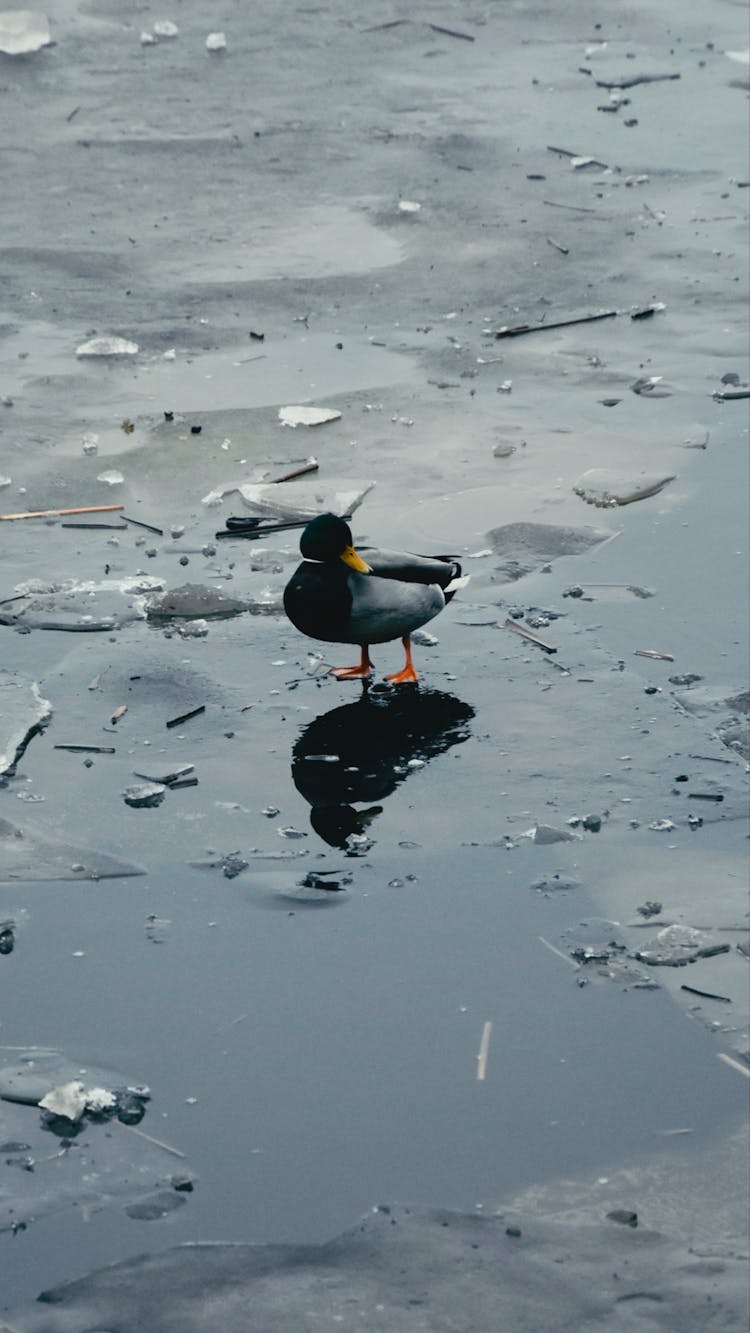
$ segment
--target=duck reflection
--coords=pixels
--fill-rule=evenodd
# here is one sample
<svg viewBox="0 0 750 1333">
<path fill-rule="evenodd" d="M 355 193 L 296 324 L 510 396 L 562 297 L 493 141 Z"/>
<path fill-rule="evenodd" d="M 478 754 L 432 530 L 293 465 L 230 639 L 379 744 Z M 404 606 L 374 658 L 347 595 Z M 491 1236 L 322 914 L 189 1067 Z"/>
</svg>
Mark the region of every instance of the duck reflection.
<svg viewBox="0 0 750 1333">
<path fill-rule="evenodd" d="M 416 767 L 468 738 L 473 708 L 445 691 L 401 689 L 365 689 L 356 702 L 340 706 L 313 720 L 302 732 L 292 751 L 292 778 L 297 789 L 311 807 L 310 820 L 314 831 L 330 845 L 349 851 L 365 837 L 368 826 L 383 809 L 379 803 L 391 794 Z M 366 803 L 368 808 L 355 810 L 355 803 Z"/>
</svg>

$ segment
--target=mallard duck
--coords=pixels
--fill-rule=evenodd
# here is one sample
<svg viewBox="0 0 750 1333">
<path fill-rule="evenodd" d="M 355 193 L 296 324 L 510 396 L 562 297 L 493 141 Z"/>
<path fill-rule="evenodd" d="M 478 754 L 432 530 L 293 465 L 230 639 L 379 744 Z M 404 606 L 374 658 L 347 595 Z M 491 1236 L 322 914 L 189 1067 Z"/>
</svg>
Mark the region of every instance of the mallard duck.
<svg viewBox="0 0 750 1333">
<path fill-rule="evenodd" d="M 369 645 L 401 637 L 406 657 L 404 669 L 385 677 L 394 684 L 414 682 L 419 678 L 412 662 L 410 634 L 437 615 L 468 578 L 462 577 L 460 564 L 450 556 L 429 557 L 365 547 L 361 556 L 355 549 L 348 522 L 330 513 L 317 516 L 306 525 L 299 543 L 303 558 L 284 590 L 284 605 L 287 616 L 297 629 L 311 637 L 329 642 L 359 644 L 361 651 L 360 663 L 349 667 L 334 667 L 331 672 L 339 679 L 368 679 L 375 666 L 369 657 Z"/>
</svg>

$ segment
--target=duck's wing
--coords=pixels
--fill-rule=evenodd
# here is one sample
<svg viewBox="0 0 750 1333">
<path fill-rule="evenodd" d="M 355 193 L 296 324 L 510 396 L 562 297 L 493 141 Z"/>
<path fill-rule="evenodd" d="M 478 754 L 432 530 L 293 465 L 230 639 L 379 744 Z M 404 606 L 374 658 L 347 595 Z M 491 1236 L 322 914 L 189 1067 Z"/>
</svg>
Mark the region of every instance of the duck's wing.
<svg viewBox="0 0 750 1333">
<path fill-rule="evenodd" d="M 459 562 L 450 556 L 427 557 L 411 553 L 364 547 L 357 547 L 375 575 L 382 578 L 410 583 L 435 584 L 445 590 L 454 578 L 461 577 L 461 568 Z"/>
<path fill-rule="evenodd" d="M 364 575 L 351 571 L 348 581 L 351 603 L 346 636 L 348 642 L 372 644 L 406 636 L 438 614 L 445 607 L 446 597 L 438 583 L 399 578 L 395 573 L 384 576 L 374 573 Z"/>
</svg>

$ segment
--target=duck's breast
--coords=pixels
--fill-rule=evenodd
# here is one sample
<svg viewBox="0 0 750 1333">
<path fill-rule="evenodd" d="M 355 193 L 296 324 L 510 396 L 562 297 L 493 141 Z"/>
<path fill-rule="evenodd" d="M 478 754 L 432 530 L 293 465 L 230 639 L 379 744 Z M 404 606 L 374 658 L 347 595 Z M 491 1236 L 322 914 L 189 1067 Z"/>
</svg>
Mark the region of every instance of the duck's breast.
<svg viewBox="0 0 750 1333">
<path fill-rule="evenodd" d="M 343 564 L 331 565 L 304 560 L 297 568 L 286 586 L 284 593 L 284 607 L 289 620 L 304 634 L 327 641 L 347 642 L 352 640 L 348 638 L 346 630 L 351 608 L 351 596 L 348 584 L 348 571 Z"/>
</svg>

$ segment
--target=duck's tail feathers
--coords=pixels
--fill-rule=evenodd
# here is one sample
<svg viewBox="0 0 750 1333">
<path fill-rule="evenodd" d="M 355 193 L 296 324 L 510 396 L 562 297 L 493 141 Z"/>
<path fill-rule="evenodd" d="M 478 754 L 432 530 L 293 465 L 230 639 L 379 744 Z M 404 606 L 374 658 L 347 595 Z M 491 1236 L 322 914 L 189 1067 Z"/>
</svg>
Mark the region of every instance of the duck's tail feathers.
<svg viewBox="0 0 750 1333">
<path fill-rule="evenodd" d="M 453 594 L 458 590 L 466 586 L 470 580 L 471 575 L 460 575 L 453 578 L 443 590 L 446 597 Z"/>
</svg>

